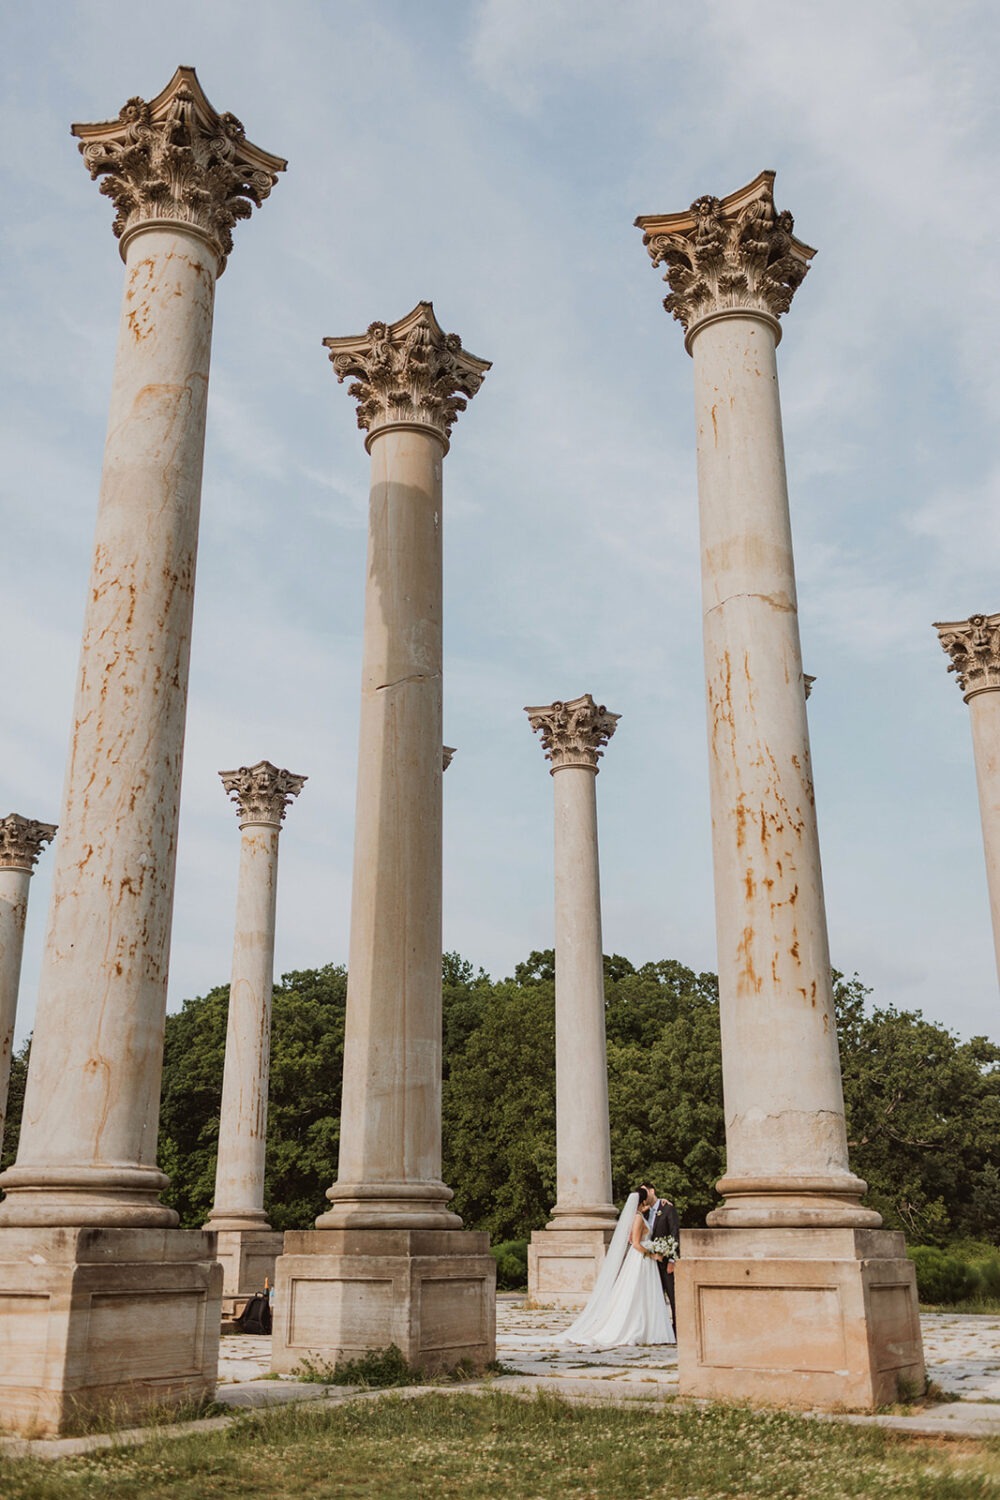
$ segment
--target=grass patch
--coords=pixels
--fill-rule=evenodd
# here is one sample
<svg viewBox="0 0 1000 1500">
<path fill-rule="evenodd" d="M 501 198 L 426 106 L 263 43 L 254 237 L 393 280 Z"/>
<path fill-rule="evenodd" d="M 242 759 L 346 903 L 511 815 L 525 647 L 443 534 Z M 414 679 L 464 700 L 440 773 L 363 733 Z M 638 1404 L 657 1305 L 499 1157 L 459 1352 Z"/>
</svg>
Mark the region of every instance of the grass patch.
<svg viewBox="0 0 1000 1500">
<path fill-rule="evenodd" d="M 929 1500 L 977 1500 L 1000 1493 L 1000 1442 L 943 1445 L 912 1442 L 881 1429 L 812 1422 L 788 1413 L 718 1405 L 697 1409 L 674 1405 L 651 1409 L 577 1407 L 545 1394 L 525 1402 L 501 1393 L 440 1394 L 327 1407 L 326 1402 L 246 1414 L 224 1431 L 171 1440 L 156 1435 L 141 1448 L 114 1450 L 52 1464 L 0 1459 L 0 1492 L 6 1500 L 177 1500 L 378 1500 L 402 1493 L 434 1500 L 494 1500 L 501 1494 L 528 1500 L 642 1499 L 670 1492 L 691 1500 L 805 1500 Z"/>
<path fill-rule="evenodd" d="M 398 1347 L 393 1344 L 384 1349 L 371 1351 L 357 1359 L 336 1364 L 306 1356 L 295 1369 L 295 1378 L 303 1382 L 357 1387 L 364 1389 L 384 1389 L 417 1385 L 450 1385 L 492 1376 L 517 1373 L 514 1369 L 495 1360 L 480 1368 L 465 1359 L 449 1370 L 431 1374 L 409 1364 Z"/>
<path fill-rule="evenodd" d="M 971 1314 L 1000 1317 L 1000 1298 L 992 1297 L 972 1297 L 953 1303 L 934 1303 L 921 1301 L 919 1305 L 921 1313 L 964 1314 Z"/>
</svg>

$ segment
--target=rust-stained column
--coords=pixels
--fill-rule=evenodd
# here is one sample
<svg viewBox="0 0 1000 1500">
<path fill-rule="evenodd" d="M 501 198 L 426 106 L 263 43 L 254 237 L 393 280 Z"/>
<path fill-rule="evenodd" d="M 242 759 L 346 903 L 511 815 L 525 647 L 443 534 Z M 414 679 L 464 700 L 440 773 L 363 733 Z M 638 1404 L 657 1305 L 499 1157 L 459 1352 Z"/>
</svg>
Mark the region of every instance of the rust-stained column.
<svg viewBox="0 0 1000 1500">
<path fill-rule="evenodd" d="M 948 670 L 954 673 L 969 710 L 997 969 L 1000 978 L 1000 614 L 988 615 L 976 614 L 963 621 L 935 624 L 942 647 L 951 659 Z"/>
<path fill-rule="evenodd" d="M 232 245 L 231 228 L 267 196 L 284 162 L 248 143 L 239 120 L 212 109 L 191 69 L 182 68 L 152 103 L 131 98 L 113 123 L 74 126 L 86 164 L 116 208 L 115 230 L 125 264 L 125 284 L 52 900 L 17 1162 L 0 1181 L 7 1196 L 0 1210 L 2 1224 L 174 1225 L 178 1216 L 157 1199 L 167 1180 L 156 1164 L 158 1110 L 214 293 Z"/>
<path fill-rule="evenodd" d="M 860 1205 L 866 1186 L 850 1170 L 811 768 L 775 352 L 783 315 L 807 272 L 814 251 L 794 236 L 792 216 L 774 209 L 772 172 L 725 198 L 701 197 L 685 213 L 637 219 L 654 264 L 664 264 L 671 291 L 664 305 L 681 323 L 694 365 L 704 635 L 727 1169 L 718 1186 L 726 1201 L 707 1218 L 713 1229 L 687 1231 L 677 1273 L 680 1389 L 691 1396 L 871 1407 L 897 1398 L 904 1382 L 922 1388 L 924 1373 L 914 1275 L 901 1234 L 879 1231 L 880 1215 Z"/>
<path fill-rule="evenodd" d="M 0 820 L 0 1151 L 3 1143 L 30 879 L 43 846 L 52 840 L 56 832 L 56 826 L 27 819 L 17 814 L 11 814 Z"/>
<path fill-rule="evenodd" d="M 671 292 L 664 305 L 682 323 L 694 366 L 711 796 L 727 1144 L 726 1203 L 709 1217 L 711 1224 L 822 1222 L 877 1224 L 880 1216 L 858 1206 L 866 1187 L 849 1169 L 809 746 L 775 352 L 780 332 L 778 316 L 787 310 L 815 252 L 794 237 L 792 215 L 774 210 L 771 173 L 724 200 L 702 196 L 688 213 L 638 219 L 654 264 L 666 263 Z"/>
<path fill-rule="evenodd" d="M 430 302 L 422 302 L 392 326 L 376 321 L 362 336 L 324 339 L 339 380 L 349 377 L 371 461 L 371 476 L 350 946 L 338 1176 L 314 1231 L 288 1233 L 277 1267 L 272 1369 L 288 1373 L 308 1353 L 336 1361 L 354 1350 L 396 1344 L 408 1359 L 427 1368 L 489 1361 L 495 1349 L 495 1271 L 485 1234 L 464 1231 L 441 1175 L 442 769 L 447 753 L 442 744 L 442 466 L 453 423 L 479 389 L 490 364 L 465 351 L 458 336 L 443 333 Z"/>
<path fill-rule="evenodd" d="M 263 1206 L 279 835 L 288 804 L 298 795 L 306 779 L 264 761 L 219 775 L 238 808 L 241 843 L 236 916 L 214 1203 L 206 1228 L 219 1231 L 269 1228 Z"/>
</svg>

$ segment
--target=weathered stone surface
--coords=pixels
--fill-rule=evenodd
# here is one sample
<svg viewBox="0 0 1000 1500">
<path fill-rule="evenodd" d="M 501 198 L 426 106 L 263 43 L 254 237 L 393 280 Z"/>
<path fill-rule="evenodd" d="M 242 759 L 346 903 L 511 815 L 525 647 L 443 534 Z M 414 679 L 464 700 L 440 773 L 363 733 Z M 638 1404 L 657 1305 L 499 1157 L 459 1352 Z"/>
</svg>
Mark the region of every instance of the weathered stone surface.
<svg viewBox="0 0 1000 1500">
<path fill-rule="evenodd" d="M 495 1359 L 495 1264 L 484 1232 L 386 1230 L 289 1232 L 277 1266 L 271 1368 L 278 1373 L 291 1373 L 305 1357 L 336 1363 L 394 1343 L 410 1363 L 427 1371 L 446 1370 L 464 1361 L 479 1367 Z"/>
<path fill-rule="evenodd" d="M 964 621 L 935 624 L 942 647 L 951 659 L 948 671 L 954 673 L 969 710 L 997 970 L 1000 978 L 1000 613 L 989 616 L 977 614 Z"/>
<path fill-rule="evenodd" d="M 582 1307 L 586 1302 L 603 1263 L 607 1247 L 614 1232 L 613 1224 L 603 1228 L 581 1229 L 568 1228 L 557 1219 L 543 1230 L 532 1232 L 528 1250 L 528 1283 L 530 1299 L 542 1304 L 571 1308 Z"/>
<path fill-rule="evenodd" d="M 557 1200 L 549 1229 L 600 1231 L 618 1221 L 612 1195 L 605 1021 L 604 978 L 596 794 L 596 778 L 603 749 L 615 731 L 620 717 L 586 694 L 575 700 L 525 708 L 532 730 L 539 734 L 553 776 L 554 809 Z M 544 1291 L 532 1280 L 532 1270 L 544 1269 L 545 1256 L 529 1256 L 529 1294 L 542 1300 Z M 589 1272 L 576 1263 L 577 1291 Z M 588 1271 L 594 1272 L 595 1259 L 591 1253 Z"/>
<path fill-rule="evenodd" d="M 841 1228 L 730 1229 L 685 1232 L 685 1256 L 676 1264 L 680 1389 L 688 1396 L 868 1410 L 896 1401 L 908 1390 L 924 1388 L 924 1366 L 914 1267 L 906 1256 L 903 1234 L 888 1231 Z"/>
<path fill-rule="evenodd" d="M 371 492 L 341 1137 L 338 1179 L 327 1193 L 332 1208 L 316 1221 L 319 1228 L 461 1228 L 461 1220 L 446 1207 L 453 1194 L 441 1179 L 441 1075 L 442 461 L 451 424 L 465 404 L 454 393 L 475 394 L 489 365 L 466 354 L 455 336 L 442 334 L 430 304 L 422 303 L 396 325 L 373 324 L 364 337 L 326 340 L 338 377 L 358 373 L 360 382 L 352 386 L 371 457 Z"/>
<path fill-rule="evenodd" d="M 766 173 L 725 200 L 699 199 L 690 214 L 640 220 L 650 252 L 677 273 L 672 309 L 685 325 L 694 365 L 711 798 L 727 1149 L 726 1203 L 709 1221 L 736 1225 L 825 1222 L 876 1226 L 880 1216 L 858 1205 L 866 1188 L 849 1167 L 806 713 L 775 352 L 778 313 L 785 310 L 813 252 L 793 239 L 773 211 L 772 174 Z"/>
<path fill-rule="evenodd" d="M 245 209 L 246 165 L 253 153 L 233 118 L 212 112 L 190 69 L 182 69 L 150 106 L 131 100 L 116 123 L 76 127 L 92 175 L 103 177 L 119 210 L 125 284 L 53 891 L 17 1163 L 3 1176 L 0 1224 L 173 1225 L 178 1217 L 157 1200 L 166 1178 L 156 1167 L 157 1124 L 215 280 L 228 246 L 229 221 Z M 283 162 L 270 157 L 268 185 Z"/>
<path fill-rule="evenodd" d="M 216 1256 L 223 1269 L 222 1295 L 227 1299 L 243 1297 L 262 1291 L 266 1280 L 272 1286 L 275 1281 L 275 1264 L 282 1252 L 284 1235 L 279 1231 L 239 1228 L 230 1230 L 223 1229 L 216 1232 Z"/>
<path fill-rule="evenodd" d="M 56 826 L 12 814 L 0 820 L 0 1149 L 2 1149 L 7 1106 L 29 890 L 32 872 L 44 845 L 51 841 L 56 832 Z"/>
<path fill-rule="evenodd" d="M 218 1352 L 222 1272 L 214 1257 L 214 1238 L 199 1231 L 140 1229 L 4 1228 L 0 1230 L 0 1426 L 30 1436 L 56 1435 L 111 1406 L 119 1417 L 213 1396 Z"/>
<path fill-rule="evenodd" d="M 236 802 L 242 834 L 214 1204 L 206 1228 L 219 1231 L 261 1230 L 269 1228 L 263 1207 L 279 834 L 288 803 L 299 794 L 306 778 L 263 762 L 219 775 Z M 226 1281 L 226 1294 L 244 1289 L 232 1285 L 232 1273 Z"/>
</svg>

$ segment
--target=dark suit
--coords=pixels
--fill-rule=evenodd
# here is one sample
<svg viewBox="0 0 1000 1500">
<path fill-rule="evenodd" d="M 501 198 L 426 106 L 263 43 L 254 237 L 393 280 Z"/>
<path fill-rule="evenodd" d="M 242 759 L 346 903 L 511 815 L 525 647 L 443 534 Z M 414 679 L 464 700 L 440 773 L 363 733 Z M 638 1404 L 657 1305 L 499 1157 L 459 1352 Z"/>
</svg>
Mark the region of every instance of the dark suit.
<svg viewBox="0 0 1000 1500">
<path fill-rule="evenodd" d="M 678 1214 L 673 1203 L 660 1199 L 653 1217 L 650 1237 L 655 1239 L 672 1235 L 680 1247 L 680 1230 Z M 668 1269 L 668 1261 L 659 1261 L 658 1266 L 662 1286 L 670 1304 L 672 1321 L 676 1337 L 676 1324 L 674 1278 L 674 1273 Z"/>
</svg>

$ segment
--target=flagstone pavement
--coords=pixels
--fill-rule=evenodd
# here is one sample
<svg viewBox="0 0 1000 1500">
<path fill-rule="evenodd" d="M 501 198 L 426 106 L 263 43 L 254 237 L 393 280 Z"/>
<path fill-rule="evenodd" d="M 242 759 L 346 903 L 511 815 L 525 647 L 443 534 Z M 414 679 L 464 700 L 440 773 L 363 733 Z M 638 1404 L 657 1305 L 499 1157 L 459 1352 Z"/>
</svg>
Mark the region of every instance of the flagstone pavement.
<svg viewBox="0 0 1000 1500">
<path fill-rule="evenodd" d="M 527 1388 L 557 1390 L 573 1398 L 597 1401 L 641 1401 L 674 1396 L 678 1390 L 676 1350 L 673 1346 L 633 1347 L 596 1351 L 551 1344 L 551 1339 L 571 1322 L 573 1313 L 550 1308 L 530 1309 L 523 1294 L 500 1294 L 497 1303 L 497 1356 L 506 1374 L 490 1383 L 495 1387 L 523 1390 Z M 922 1411 L 921 1417 L 879 1417 L 882 1423 L 911 1427 L 918 1421 L 935 1429 L 1000 1434 L 1000 1317 L 926 1312 L 921 1319 L 928 1376 L 951 1401 Z M 225 1403 L 227 1383 L 241 1386 L 268 1372 L 271 1345 L 269 1338 L 232 1335 L 222 1337 L 219 1399 Z"/>
</svg>

